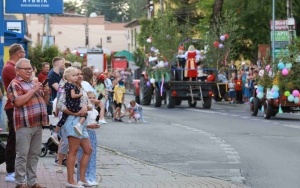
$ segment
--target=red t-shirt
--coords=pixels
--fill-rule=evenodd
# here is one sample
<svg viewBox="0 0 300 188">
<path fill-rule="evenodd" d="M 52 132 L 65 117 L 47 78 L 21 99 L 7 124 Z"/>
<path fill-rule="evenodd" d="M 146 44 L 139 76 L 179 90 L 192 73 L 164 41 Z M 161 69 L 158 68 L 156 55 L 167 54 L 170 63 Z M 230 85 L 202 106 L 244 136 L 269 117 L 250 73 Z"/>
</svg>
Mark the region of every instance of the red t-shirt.
<svg viewBox="0 0 300 188">
<path fill-rule="evenodd" d="M 44 72 L 40 72 L 38 76 L 38 81 L 41 83 L 43 83 L 46 79 L 48 77 L 48 73 Z"/>
<path fill-rule="evenodd" d="M 2 73 L 2 79 L 4 84 L 5 90 L 6 92 L 7 90 L 7 89 L 11 81 L 16 77 L 15 68 L 15 63 L 11 62 L 12 61 L 7 61 L 7 62 L 4 67 Z M 14 108 L 14 107 L 9 99 L 7 99 L 5 106 L 4 110 L 5 109 L 9 109 Z"/>
<path fill-rule="evenodd" d="M 236 91 L 241 91 L 242 89 L 242 80 L 237 80 L 239 79 L 235 80 L 236 87 Z"/>
</svg>

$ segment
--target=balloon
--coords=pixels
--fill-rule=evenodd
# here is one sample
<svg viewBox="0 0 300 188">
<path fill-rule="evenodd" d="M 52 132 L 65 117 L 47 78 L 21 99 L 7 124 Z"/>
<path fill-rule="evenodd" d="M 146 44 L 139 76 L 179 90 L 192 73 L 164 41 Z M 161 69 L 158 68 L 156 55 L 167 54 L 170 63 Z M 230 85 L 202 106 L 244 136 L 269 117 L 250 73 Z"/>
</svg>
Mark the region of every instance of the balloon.
<svg viewBox="0 0 300 188">
<path fill-rule="evenodd" d="M 155 83 L 155 79 L 153 78 L 151 78 L 150 81 L 150 83 L 153 83 L 151 84 Z"/>
<path fill-rule="evenodd" d="M 165 62 L 164 65 L 166 67 L 168 67 L 169 63 L 167 62 Z"/>
<path fill-rule="evenodd" d="M 286 63 L 285 68 L 290 69 L 291 69 L 292 65 L 292 63 Z"/>
<path fill-rule="evenodd" d="M 293 89 L 292 94 L 294 97 L 298 97 L 299 95 L 299 91 L 298 90 L 294 90 Z"/>
<path fill-rule="evenodd" d="M 156 48 L 152 47 L 151 46 L 150 51 L 154 52 L 156 50 L 154 49 Z"/>
<path fill-rule="evenodd" d="M 273 85 L 272 88 L 274 91 L 279 91 L 279 86 L 277 85 Z"/>
<path fill-rule="evenodd" d="M 258 98 L 261 99 L 264 97 L 264 93 L 263 92 L 259 92 L 257 95 Z"/>
<path fill-rule="evenodd" d="M 250 100 L 250 102 L 253 102 L 253 97 L 251 97 Z"/>
<path fill-rule="evenodd" d="M 151 37 L 150 39 L 149 37 L 146 41 L 147 43 L 151 43 L 152 41 Z"/>
<path fill-rule="evenodd" d="M 263 77 L 264 73 L 264 70 L 260 70 L 258 74 L 259 74 L 260 77 Z"/>
<path fill-rule="evenodd" d="M 227 34 L 224 34 L 225 38 L 228 39 L 229 39 L 229 34 L 225 33 Z"/>
<path fill-rule="evenodd" d="M 225 36 L 223 35 L 221 35 L 220 38 L 221 41 L 224 41 L 225 40 Z"/>
<path fill-rule="evenodd" d="M 282 70 L 283 68 L 284 70 L 285 66 L 283 62 L 279 62 L 278 65 L 278 69 Z"/>
<path fill-rule="evenodd" d="M 299 104 L 300 101 L 298 97 L 294 97 L 294 102 L 295 104 Z"/>
<path fill-rule="evenodd" d="M 221 50 L 224 46 L 221 42 L 218 46 Z"/>
<path fill-rule="evenodd" d="M 146 87 L 150 87 L 151 85 L 150 81 L 147 81 L 146 85 L 148 86 Z"/>
<path fill-rule="evenodd" d="M 287 68 L 283 68 L 285 69 L 282 69 L 282 74 L 283 76 L 287 76 L 289 72 Z"/>
<path fill-rule="evenodd" d="M 289 95 L 288 98 L 289 103 L 290 102 L 294 102 L 294 96 L 293 95 Z"/>
<path fill-rule="evenodd" d="M 263 92 L 264 88 L 263 86 L 258 86 L 257 89 L 259 92 Z"/>
<path fill-rule="evenodd" d="M 216 42 L 213 42 L 214 47 L 217 48 L 219 47 L 219 42 L 215 41 Z"/>
<path fill-rule="evenodd" d="M 284 94 L 284 96 L 288 97 L 290 94 L 290 92 L 289 91 L 285 91 Z"/>
<path fill-rule="evenodd" d="M 279 97 L 279 92 L 278 91 L 274 91 L 272 94 L 272 97 L 276 99 L 277 98 Z"/>
</svg>

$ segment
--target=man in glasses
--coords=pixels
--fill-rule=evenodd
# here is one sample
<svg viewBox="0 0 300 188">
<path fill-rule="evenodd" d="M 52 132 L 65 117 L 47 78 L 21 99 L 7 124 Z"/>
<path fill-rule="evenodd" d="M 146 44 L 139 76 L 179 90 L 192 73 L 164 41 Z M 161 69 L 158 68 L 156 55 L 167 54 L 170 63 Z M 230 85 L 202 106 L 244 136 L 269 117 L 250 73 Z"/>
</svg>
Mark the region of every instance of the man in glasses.
<svg viewBox="0 0 300 188">
<path fill-rule="evenodd" d="M 15 65 L 16 77 L 11 82 L 7 89 L 7 95 L 14 107 L 14 117 L 13 117 L 16 133 L 16 148 L 15 171 L 15 178 L 16 188 L 27 188 L 28 186 L 31 188 L 44 188 L 37 181 L 37 175 L 36 173 L 42 140 L 42 125 L 48 125 L 47 103 L 50 96 L 49 88 L 47 85 L 43 86 L 41 82 L 32 82 L 32 75 L 33 69 L 29 60 L 25 58 L 21 58 Z"/>
<path fill-rule="evenodd" d="M 8 98 L 5 105 L 4 110 L 6 111 L 8 126 L 8 130 L 9 134 L 8 135 L 6 148 L 5 153 L 6 168 L 7 174 L 5 180 L 8 182 L 15 182 L 15 164 L 16 150 L 15 152 L 16 139 L 13 121 L 14 108 L 9 98 Z M 15 65 L 17 61 L 21 58 L 23 58 L 27 55 L 22 45 L 18 44 L 15 43 L 10 46 L 9 51 L 9 59 L 6 63 L 3 69 L 2 73 L 2 77 L 6 92 L 8 86 L 12 80 L 16 77 L 15 69 Z"/>
</svg>

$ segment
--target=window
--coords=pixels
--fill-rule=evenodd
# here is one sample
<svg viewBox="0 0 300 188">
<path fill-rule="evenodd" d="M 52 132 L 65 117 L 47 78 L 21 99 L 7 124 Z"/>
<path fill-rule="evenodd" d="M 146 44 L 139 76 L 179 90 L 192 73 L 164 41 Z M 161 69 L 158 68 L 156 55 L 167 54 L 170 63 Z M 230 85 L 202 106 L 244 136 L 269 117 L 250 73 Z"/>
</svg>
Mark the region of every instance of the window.
<svg viewBox="0 0 300 188">
<path fill-rule="evenodd" d="M 107 36 L 107 43 L 111 43 L 111 37 L 109 36 Z"/>
</svg>

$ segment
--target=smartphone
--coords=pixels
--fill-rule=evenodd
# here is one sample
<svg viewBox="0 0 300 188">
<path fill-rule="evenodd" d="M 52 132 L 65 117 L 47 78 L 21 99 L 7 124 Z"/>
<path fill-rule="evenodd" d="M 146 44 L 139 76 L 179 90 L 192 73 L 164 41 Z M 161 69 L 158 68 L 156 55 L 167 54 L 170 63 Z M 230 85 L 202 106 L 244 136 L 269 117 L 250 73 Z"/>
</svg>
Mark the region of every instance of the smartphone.
<svg viewBox="0 0 300 188">
<path fill-rule="evenodd" d="M 48 83 L 48 78 L 46 78 L 42 84 L 44 86 L 46 86 Z"/>
</svg>

